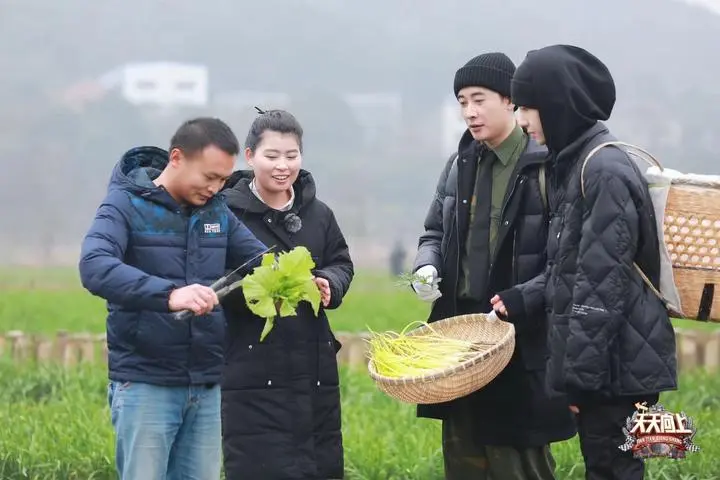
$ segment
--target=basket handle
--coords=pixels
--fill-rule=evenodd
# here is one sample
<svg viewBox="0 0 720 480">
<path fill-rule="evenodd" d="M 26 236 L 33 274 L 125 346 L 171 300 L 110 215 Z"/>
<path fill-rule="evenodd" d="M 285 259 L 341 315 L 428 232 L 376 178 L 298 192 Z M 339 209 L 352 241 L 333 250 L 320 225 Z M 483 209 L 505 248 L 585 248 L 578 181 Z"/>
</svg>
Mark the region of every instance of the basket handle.
<svg viewBox="0 0 720 480">
<path fill-rule="evenodd" d="M 628 143 L 620 141 L 609 141 L 598 145 L 591 150 L 583 161 L 580 178 L 581 182 L 581 190 L 583 197 L 585 197 L 584 178 L 585 169 L 590 159 L 599 151 L 603 148 L 609 146 L 621 146 L 627 148 L 626 153 L 631 156 L 642 160 L 649 164 L 649 165 L 658 167 L 662 173 L 665 169 L 658 160 L 648 151 L 638 146 Z"/>
<path fill-rule="evenodd" d="M 580 178 L 582 195 L 585 199 L 584 176 L 584 171 L 589 160 L 601 149 L 607 146 L 622 146 L 627 148 L 626 153 L 631 156 L 641 159 L 653 166 L 657 166 L 661 172 L 665 170 L 658 160 L 650 153 L 638 146 L 624 142 L 618 141 L 610 141 L 598 145 L 591 150 L 582 163 Z M 633 262 L 633 266 L 649 289 L 660 299 L 667 309 L 674 313 L 680 312 L 680 309 L 671 304 L 657 288 L 652 283 L 642 270 L 637 263 Z"/>
</svg>

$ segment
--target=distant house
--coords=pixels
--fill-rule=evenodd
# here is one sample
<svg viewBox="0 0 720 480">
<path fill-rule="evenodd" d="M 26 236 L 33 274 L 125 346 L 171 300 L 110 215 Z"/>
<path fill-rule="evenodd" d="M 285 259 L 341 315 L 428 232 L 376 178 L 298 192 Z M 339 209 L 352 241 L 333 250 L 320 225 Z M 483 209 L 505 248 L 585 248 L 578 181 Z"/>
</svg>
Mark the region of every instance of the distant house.
<svg viewBox="0 0 720 480">
<path fill-rule="evenodd" d="M 150 62 L 148 63 L 130 63 L 104 74 L 98 81 L 108 90 L 118 88 L 125 99 L 135 105 L 178 106 L 188 106 L 203 107 L 207 105 L 209 100 L 209 76 L 207 66 L 201 65 L 166 62 Z"/>
</svg>

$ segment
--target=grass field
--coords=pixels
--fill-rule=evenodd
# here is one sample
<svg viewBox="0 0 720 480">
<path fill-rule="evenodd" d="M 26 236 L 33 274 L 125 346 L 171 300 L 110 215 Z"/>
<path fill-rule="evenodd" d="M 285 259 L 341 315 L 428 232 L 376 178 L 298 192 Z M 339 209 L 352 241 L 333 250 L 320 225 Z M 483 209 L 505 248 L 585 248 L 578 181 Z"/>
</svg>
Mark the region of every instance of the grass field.
<svg viewBox="0 0 720 480">
<path fill-rule="evenodd" d="M 0 361 L 0 479 L 113 479 L 113 442 L 106 397 L 107 380 L 104 367 L 98 366 L 62 371 L 56 368 L 21 367 Z M 438 480 L 443 478 L 438 422 L 414 418 L 414 406 L 400 404 L 378 392 L 364 371 L 342 370 L 343 428 L 345 441 L 347 478 L 351 480 Z M 53 333 L 59 330 L 100 332 L 104 330 L 104 304 L 80 288 L 73 271 L 59 270 L 0 270 L 0 332 L 15 329 L 31 332 Z M 650 460 L 648 478 L 674 480 L 701 480 L 720 479 L 720 375 L 711 376 L 700 372 L 681 377 L 680 391 L 661 396 L 662 403 L 671 410 L 683 410 L 694 419 L 699 431 L 695 440 L 702 450 L 681 461 Z M 399 329 L 408 323 L 425 318 L 428 308 L 403 287 L 394 287 L 387 277 L 360 273 L 342 309 L 332 313 L 331 320 L 336 329 L 345 331 Z M 583 468 L 576 438 L 553 446 L 558 465 L 557 479 L 583 479 Z M 679 321 L 680 326 L 715 328 L 719 325 Z"/>
<path fill-rule="evenodd" d="M 105 329 L 105 303 L 82 289 L 74 269 L 0 269 L 0 331 L 19 330 L 30 333 L 42 333 L 51 334 L 63 329 L 74 332 L 102 333 Z M 386 275 L 369 274 L 360 272 L 355 278 L 349 294 L 345 299 L 343 307 L 329 314 L 334 330 L 351 332 L 367 330 L 401 329 L 410 322 L 425 319 L 429 310 L 427 304 L 418 300 L 409 288 L 397 285 L 397 281 Z M 703 322 L 674 319 L 676 327 L 710 330 L 720 329 L 720 322 Z"/>
</svg>

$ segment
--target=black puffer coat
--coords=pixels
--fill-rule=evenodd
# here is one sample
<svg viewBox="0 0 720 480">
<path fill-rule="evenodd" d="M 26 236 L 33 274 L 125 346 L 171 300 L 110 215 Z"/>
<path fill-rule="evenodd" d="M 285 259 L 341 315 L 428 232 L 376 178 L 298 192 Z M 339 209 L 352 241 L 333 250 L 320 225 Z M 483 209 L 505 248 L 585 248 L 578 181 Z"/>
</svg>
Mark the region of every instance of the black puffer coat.
<svg viewBox="0 0 720 480">
<path fill-rule="evenodd" d="M 584 159 L 595 146 L 614 139 L 605 126 L 593 118 L 608 118 L 615 100 L 613 80 L 606 68 L 595 59 L 571 47 L 557 46 L 530 54 L 514 80 L 522 84 L 512 92 L 526 99 L 534 98 L 541 117 L 545 137 L 552 156 L 549 196 L 553 213 L 547 247 L 549 265 L 544 274 L 522 285 L 500 293 L 513 323 L 519 323 L 545 308 L 550 316 L 548 386 L 553 394 L 567 394 L 570 401 L 577 404 L 620 396 L 638 396 L 676 389 L 677 382 L 674 332 L 665 306 L 644 282 L 633 266 L 635 261 L 656 287 L 659 281 L 660 260 L 656 222 L 647 186 L 638 167 L 624 151 L 615 147 L 603 147 L 587 164 L 584 174 L 584 197 L 581 188 L 580 175 Z"/>
<path fill-rule="evenodd" d="M 222 406 L 225 467 L 228 480 L 343 479 L 343 454 L 339 387 L 336 354 L 340 346 L 332 333 L 323 307 L 317 319 L 306 301 L 299 304 L 297 317 L 279 319 L 268 336 L 259 344 L 264 321 L 249 311 L 241 292 L 234 292 L 223 304 L 228 320 Z M 287 212 L 274 211 L 258 199 L 249 188 L 251 172 L 239 171 L 234 173 L 223 192 L 231 209 L 265 245 L 276 245 L 276 251 L 288 250 L 299 245 L 309 248 L 316 265 L 315 275 L 327 279 L 331 287 L 331 303 L 328 308 L 337 308 L 348 290 L 354 273 L 347 245 L 330 208 L 315 197 L 315 185 L 311 174 L 302 170 L 294 186 L 296 195 L 293 210 L 301 219 L 303 227 L 295 234 L 288 233 L 282 224 Z"/>
<path fill-rule="evenodd" d="M 539 446 L 575 436 L 576 430 L 566 402 L 561 399 L 550 400 L 544 392 L 546 356 L 546 319 L 543 311 L 530 322 L 516 325 L 516 347 L 514 355 L 506 369 L 486 387 L 456 401 L 439 404 L 418 406 L 418 417 L 446 419 L 455 412 L 477 412 L 465 420 L 475 425 L 476 441 L 481 444 L 524 447 Z M 474 186 L 476 165 L 480 146 L 467 131 L 459 145 L 457 162 L 453 154 L 440 177 L 436 193 L 425 221 L 425 232 L 420 239 L 414 269 L 431 264 L 437 269 L 442 280 L 439 285 L 442 295 L 433 305 L 429 321 L 433 321 L 470 312 L 457 301 L 460 253 L 464 247 L 469 225 L 469 205 Z M 508 189 L 497 239 L 496 256 L 491 261 L 487 297 L 474 308 L 474 312 L 487 313 L 491 308 L 489 300 L 494 292 L 530 279 L 542 271 L 546 262 L 545 248 L 548 217 L 541 193 L 539 176 L 540 168 L 546 160 L 547 151 L 531 140 L 520 158 Z"/>
</svg>

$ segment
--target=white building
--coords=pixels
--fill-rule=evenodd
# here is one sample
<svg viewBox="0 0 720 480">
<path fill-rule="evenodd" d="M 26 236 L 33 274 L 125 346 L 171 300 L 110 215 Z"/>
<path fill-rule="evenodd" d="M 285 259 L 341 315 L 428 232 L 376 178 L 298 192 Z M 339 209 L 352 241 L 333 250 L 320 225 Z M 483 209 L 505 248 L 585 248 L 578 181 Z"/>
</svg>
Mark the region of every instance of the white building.
<svg viewBox="0 0 720 480">
<path fill-rule="evenodd" d="M 127 64 L 104 75 L 98 80 L 106 89 L 119 88 L 123 97 L 129 102 L 136 105 L 181 106 L 193 106 L 202 107 L 207 105 L 209 100 L 209 76 L 207 67 L 199 65 L 165 62 L 152 62 L 148 63 L 135 63 Z"/>
</svg>

